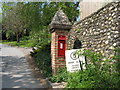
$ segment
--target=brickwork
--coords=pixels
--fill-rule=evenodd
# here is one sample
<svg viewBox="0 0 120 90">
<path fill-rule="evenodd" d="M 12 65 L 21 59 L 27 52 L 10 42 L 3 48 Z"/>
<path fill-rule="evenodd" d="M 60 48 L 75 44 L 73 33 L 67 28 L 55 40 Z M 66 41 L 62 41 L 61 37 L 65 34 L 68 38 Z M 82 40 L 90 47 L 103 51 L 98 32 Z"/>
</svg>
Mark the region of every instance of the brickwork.
<svg viewBox="0 0 120 90">
<path fill-rule="evenodd" d="M 67 42 L 66 40 L 67 40 L 68 33 L 71 27 L 71 25 L 67 17 L 63 12 L 62 10 L 58 10 L 53 19 L 50 25 L 50 30 L 52 34 L 51 41 L 51 51 L 52 65 L 52 70 L 53 74 L 56 74 L 57 69 L 65 66 L 65 56 L 58 56 L 58 51 L 59 53 L 58 46 L 59 46 L 58 43 L 59 45 L 58 40 L 58 36 L 65 36 L 66 38 L 64 45 L 65 45 L 65 51 L 67 48 L 67 44 L 66 46 Z"/>
<path fill-rule="evenodd" d="M 67 39 L 68 31 L 58 30 L 54 30 L 56 31 L 52 33 L 52 36 L 51 41 L 52 39 L 51 47 L 51 51 L 52 63 L 52 67 L 53 73 L 56 73 L 58 67 L 64 67 L 65 65 L 65 57 L 58 57 L 58 37 L 59 35 L 63 35 L 66 36 Z M 66 42 L 65 43 L 66 45 Z M 67 50 L 67 47 L 66 48 Z"/>
</svg>

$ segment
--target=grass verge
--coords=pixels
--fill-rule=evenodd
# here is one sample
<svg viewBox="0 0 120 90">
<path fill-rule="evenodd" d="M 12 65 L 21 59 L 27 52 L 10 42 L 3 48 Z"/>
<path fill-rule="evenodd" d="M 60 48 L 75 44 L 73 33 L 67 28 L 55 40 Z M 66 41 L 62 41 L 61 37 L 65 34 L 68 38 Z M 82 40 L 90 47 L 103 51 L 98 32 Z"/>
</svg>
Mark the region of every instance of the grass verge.
<svg viewBox="0 0 120 90">
<path fill-rule="evenodd" d="M 29 40 L 25 41 L 21 41 L 18 43 L 15 41 L 11 41 L 4 40 L 0 41 L 0 43 L 5 44 L 11 45 L 12 46 L 25 47 L 33 47 L 34 45 L 34 43 L 31 43 L 33 42 Z"/>
</svg>

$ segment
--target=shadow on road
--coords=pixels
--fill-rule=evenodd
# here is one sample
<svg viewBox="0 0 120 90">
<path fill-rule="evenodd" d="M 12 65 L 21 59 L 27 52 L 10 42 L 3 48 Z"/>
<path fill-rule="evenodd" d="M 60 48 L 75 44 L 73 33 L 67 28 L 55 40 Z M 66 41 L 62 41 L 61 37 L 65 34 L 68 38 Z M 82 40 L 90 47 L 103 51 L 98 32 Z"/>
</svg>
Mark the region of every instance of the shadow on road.
<svg viewBox="0 0 120 90">
<path fill-rule="evenodd" d="M 33 73 L 32 75 L 31 70 L 31 69 L 27 67 L 29 67 L 27 61 L 26 63 L 25 57 L 9 56 L 0 56 L 1 59 L 2 57 L 2 63 L 1 61 L 2 65 L 2 88 L 39 88 L 43 87 L 37 82 L 39 81 L 36 81 L 33 77 Z"/>
</svg>

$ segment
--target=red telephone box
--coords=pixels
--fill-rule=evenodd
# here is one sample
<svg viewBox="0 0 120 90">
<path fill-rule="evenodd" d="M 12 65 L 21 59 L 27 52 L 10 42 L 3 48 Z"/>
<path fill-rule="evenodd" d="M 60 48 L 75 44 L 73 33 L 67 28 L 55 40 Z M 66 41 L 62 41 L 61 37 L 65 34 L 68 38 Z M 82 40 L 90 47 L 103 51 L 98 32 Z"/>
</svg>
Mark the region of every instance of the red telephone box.
<svg viewBox="0 0 120 90">
<path fill-rule="evenodd" d="M 58 57 L 65 57 L 65 49 L 66 45 L 65 40 L 66 42 L 66 37 L 62 35 L 58 36 Z"/>
</svg>

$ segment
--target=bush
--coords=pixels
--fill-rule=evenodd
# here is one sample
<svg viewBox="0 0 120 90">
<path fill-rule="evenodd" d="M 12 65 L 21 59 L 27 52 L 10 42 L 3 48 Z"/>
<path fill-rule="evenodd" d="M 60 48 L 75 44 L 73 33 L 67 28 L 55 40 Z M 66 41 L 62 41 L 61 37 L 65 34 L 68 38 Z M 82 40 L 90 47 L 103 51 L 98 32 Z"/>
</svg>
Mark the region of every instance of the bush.
<svg viewBox="0 0 120 90">
<path fill-rule="evenodd" d="M 28 41 L 29 40 L 29 36 L 24 36 L 20 38 L 20 41 Z"/>
<path fill-rule="evenodd" d="M 43 75 L 44 77 L 48 77 L 51 76 L 52 71 L 51 66 L 51 60 L 50 47 L 50 43 L 46 44 L 45 44 L 41 46 L 36 49 L 34 49 L 33 53 L 30 54 L 33 56 L 36 63 L 39 69 Z"/>
<path fill-rule="evenodd" d="M 119 88 L 120 77 L 118 76 L 120 75 L 118 71 L 118 62 L 112 63 L 112 64 L 110 63 L 114 61 L 112 60 L 120 61 L 120 57 L 119 59 L 117 56 L 112 57 L 114 58 L 108 59 L 104 59 L 106 60 L 102 59 L 105 58 L 100 54 L 94 52 L 88 51 L 90 50 L 87 50 L 83 51 L 77 51 L 76 54 L 80 55 L 78 56 L 82 55 L 86 56 L 87 60 L 88 61 L 89 61 L 87 65 L 86 63 L 86 69 L 80 71 L 72 72 L 74 73 L 67 72 L 66 68 L 64 68 L 60 70 L 59 69 L 57 75 L 54 76 L 49 79 L 53 82 L 63 82 L 63 81 L 67 82 L 66 88 Z"/>
<path fill-rule="evenodd" d="M 49 77 L 49 80 L 52 82 L 66 82 L 68 78 L 68 73 L 66 68 L 64 67 L 65 68 L 60 68 L 57 70 L 57 74 L 52 76 L 53 77 Z"/>
<path fill-rule="evenodd" d="M 103 57 L 102 55 L 94 52 L 88 51 L 90 50 L 86 50 L 81 53 L 81 51 L 76 52 L 79 56 L 82 55 L 86 56 L 87 60 L 90 60 L 89 64 L 86 65 L 87 70 L 82 70 L 77 72 L 71 73 L 70 72 L 69 77 L 67 81 L 67 86 L 65 87 L 70 88 L 119 88 L 120 77 L 118 76 L 120 75 L 116 67 L 117 65 L 118 64 L 114 63 L 111 64 L 112 61 L 115 60 L 117 61 L 119 58 L 114 58 L 117 56 L 115 56 L 111 59 L 107 59 L 103 61 L 102 59 Z"/>
<path fill-rule="evenodd" d="M 92 88 L 94 85 L 95 81 L 94 81 L 93 73 L 91 72 L 90 74 L 88 70 L 84 70 L 84 71 L 77 71 L 73 73 L 69 73 L 69 77 L 67 81 L 67 85 L 66 85 L 66 88 Z M 91 74 L 91 75 L 90 75 Z"/>
<path fill-rule="evenodd" d="M 6 34 L 5 32 L 7 40 L 13 41 L 16 40 L 16 37 L 14 32 L 10 30 L 8 30 L 7 32 L 6 30 Z"/>
</svg>

